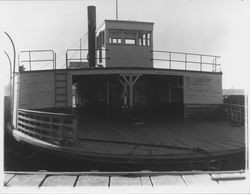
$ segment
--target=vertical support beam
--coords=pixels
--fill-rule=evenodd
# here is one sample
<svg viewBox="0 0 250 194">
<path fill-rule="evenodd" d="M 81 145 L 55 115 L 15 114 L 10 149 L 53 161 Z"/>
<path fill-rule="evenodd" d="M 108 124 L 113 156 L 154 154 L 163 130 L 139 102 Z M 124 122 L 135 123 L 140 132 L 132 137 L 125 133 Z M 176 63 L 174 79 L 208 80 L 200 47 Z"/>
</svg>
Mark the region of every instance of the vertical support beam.
<svg viewBox="0 0 250 194">
<path fill-rule="evenodd" d="M 133 97 L 133 76 L 131 75 L 129 75 L 129 84 L 130 82 L 129 87 L 129 91 L 130 89 L 129 93 L 129 97 L 130 109 L 133 110 L 133 104 L 134 106 Z"/>
</svg>

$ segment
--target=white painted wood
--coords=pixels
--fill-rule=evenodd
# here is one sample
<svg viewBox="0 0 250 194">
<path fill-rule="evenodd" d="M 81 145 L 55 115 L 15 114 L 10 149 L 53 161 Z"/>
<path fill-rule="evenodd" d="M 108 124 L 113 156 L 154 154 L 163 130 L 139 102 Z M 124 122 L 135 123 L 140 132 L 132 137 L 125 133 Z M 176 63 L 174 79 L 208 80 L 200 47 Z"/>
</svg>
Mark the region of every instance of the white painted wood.
<svg viewBox="0 0 250 194">
<path fill-rule="evenodd" d="M 199 186 L 208 185 L 218 185 L 218 182 L 214 180 L 212 180 L 210 175 L 208 174 L 192 174 L 190 175 L 182 175 L 182 177 L 187 185 L 191 185 L 189 186 L 195 185 Z"/>
<path fill-rule="evenodd" d="M 41 186 L 41 187 L 52 186 L 60 186 L 60 187 L 62 186 L 73 187 L 74 184 L 77 177 L 78 176 L 66 176 L 68 175 L 55 176 L 51 175 L 53 176 L 48 176 L 45 180 Z"/>
<path fill-rule="evenodd" d="M 16 174 L 4 174 L 4 185 L 8 183 L 15 175 Z"/>
<path fill-rule="evenodd" d="M 116 176 L 112 176 L 110 180 L 110 186 L 139 186 L 143 185 L 141 183 L 140 177 L 130 177 Z"/>
<path fill-rule="evenodd" d="M 81 177 L 80 175 L 76 184 L 76 187 L 87 186 L 103 186 L 108 187 L 109 181 L 109 176 L 105 176 L 91 175 L 82 175 Z"/>
<path fill-rule="evenodd" d="M 17 175 L 7 183 L 7 187 L 12 187 L 25 186 L 38 187 L 42 180 L 44 179 L 45 175 Z"/>
<path fill-rule="evenodd" d="M 186 185 L 181 176 L 179 175 L 160 175 L 158 176 L 151 176 L 152 183 L 154 187 L 157 186 L 176 186 L 174 185 L 186 186 Z"/>
</svg>

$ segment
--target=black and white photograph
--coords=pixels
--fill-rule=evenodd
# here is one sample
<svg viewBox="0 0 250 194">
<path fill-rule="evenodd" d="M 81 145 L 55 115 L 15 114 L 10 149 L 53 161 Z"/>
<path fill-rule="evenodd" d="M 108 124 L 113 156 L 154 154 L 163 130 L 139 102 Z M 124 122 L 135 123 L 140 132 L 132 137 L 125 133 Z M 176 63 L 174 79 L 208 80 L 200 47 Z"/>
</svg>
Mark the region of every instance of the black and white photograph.
<svg viewBox="0 0 250 194">
<path fill-rule="evenodd" d="M 1 111 L 1 131 L 0 135 L 1 149 L 1 193 L 46 193 L 50 192 L 69 193 L 227 193 L 249 193 L 249 150 L 248 109 L 250 30 L 250 0 L 244 0 L 9 0 L 0 0 L 0 17 Z"/>
</svg>

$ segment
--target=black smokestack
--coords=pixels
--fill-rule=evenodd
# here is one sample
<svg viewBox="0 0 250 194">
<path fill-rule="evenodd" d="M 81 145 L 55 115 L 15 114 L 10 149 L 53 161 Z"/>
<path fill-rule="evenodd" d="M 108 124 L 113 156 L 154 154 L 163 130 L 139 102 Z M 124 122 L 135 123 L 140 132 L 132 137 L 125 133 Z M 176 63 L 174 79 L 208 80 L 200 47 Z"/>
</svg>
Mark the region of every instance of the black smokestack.
<svg viewBox="0 0 250 194">
<path fill-rule="evenodd" d="M 95 67 L 96 63 L 96 51 L 95 47 L 96 43 L 95 44 L 96 38 L 95 34 L 96 28 L 96 7 L 94 6 L 88 6 L 88 56 L 89 66 L 91 67 Z"/>
</svg>

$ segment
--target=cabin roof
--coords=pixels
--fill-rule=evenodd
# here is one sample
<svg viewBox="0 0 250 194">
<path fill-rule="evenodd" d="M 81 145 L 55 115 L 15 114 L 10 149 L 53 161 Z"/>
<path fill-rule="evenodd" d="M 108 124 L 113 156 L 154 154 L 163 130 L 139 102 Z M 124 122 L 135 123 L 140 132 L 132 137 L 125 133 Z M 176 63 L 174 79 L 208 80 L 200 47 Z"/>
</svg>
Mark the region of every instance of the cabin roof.
<svg viewBox="0 0 250 194">
<path fill-rule="evenodd" d="M 132 24 L 145 24 L 154 25 L 154 23 L 152 22 L 136 21 L 122 20 L 104 20 L 106 24 L 107 23 L 117 23 Z"/>
</svg>

